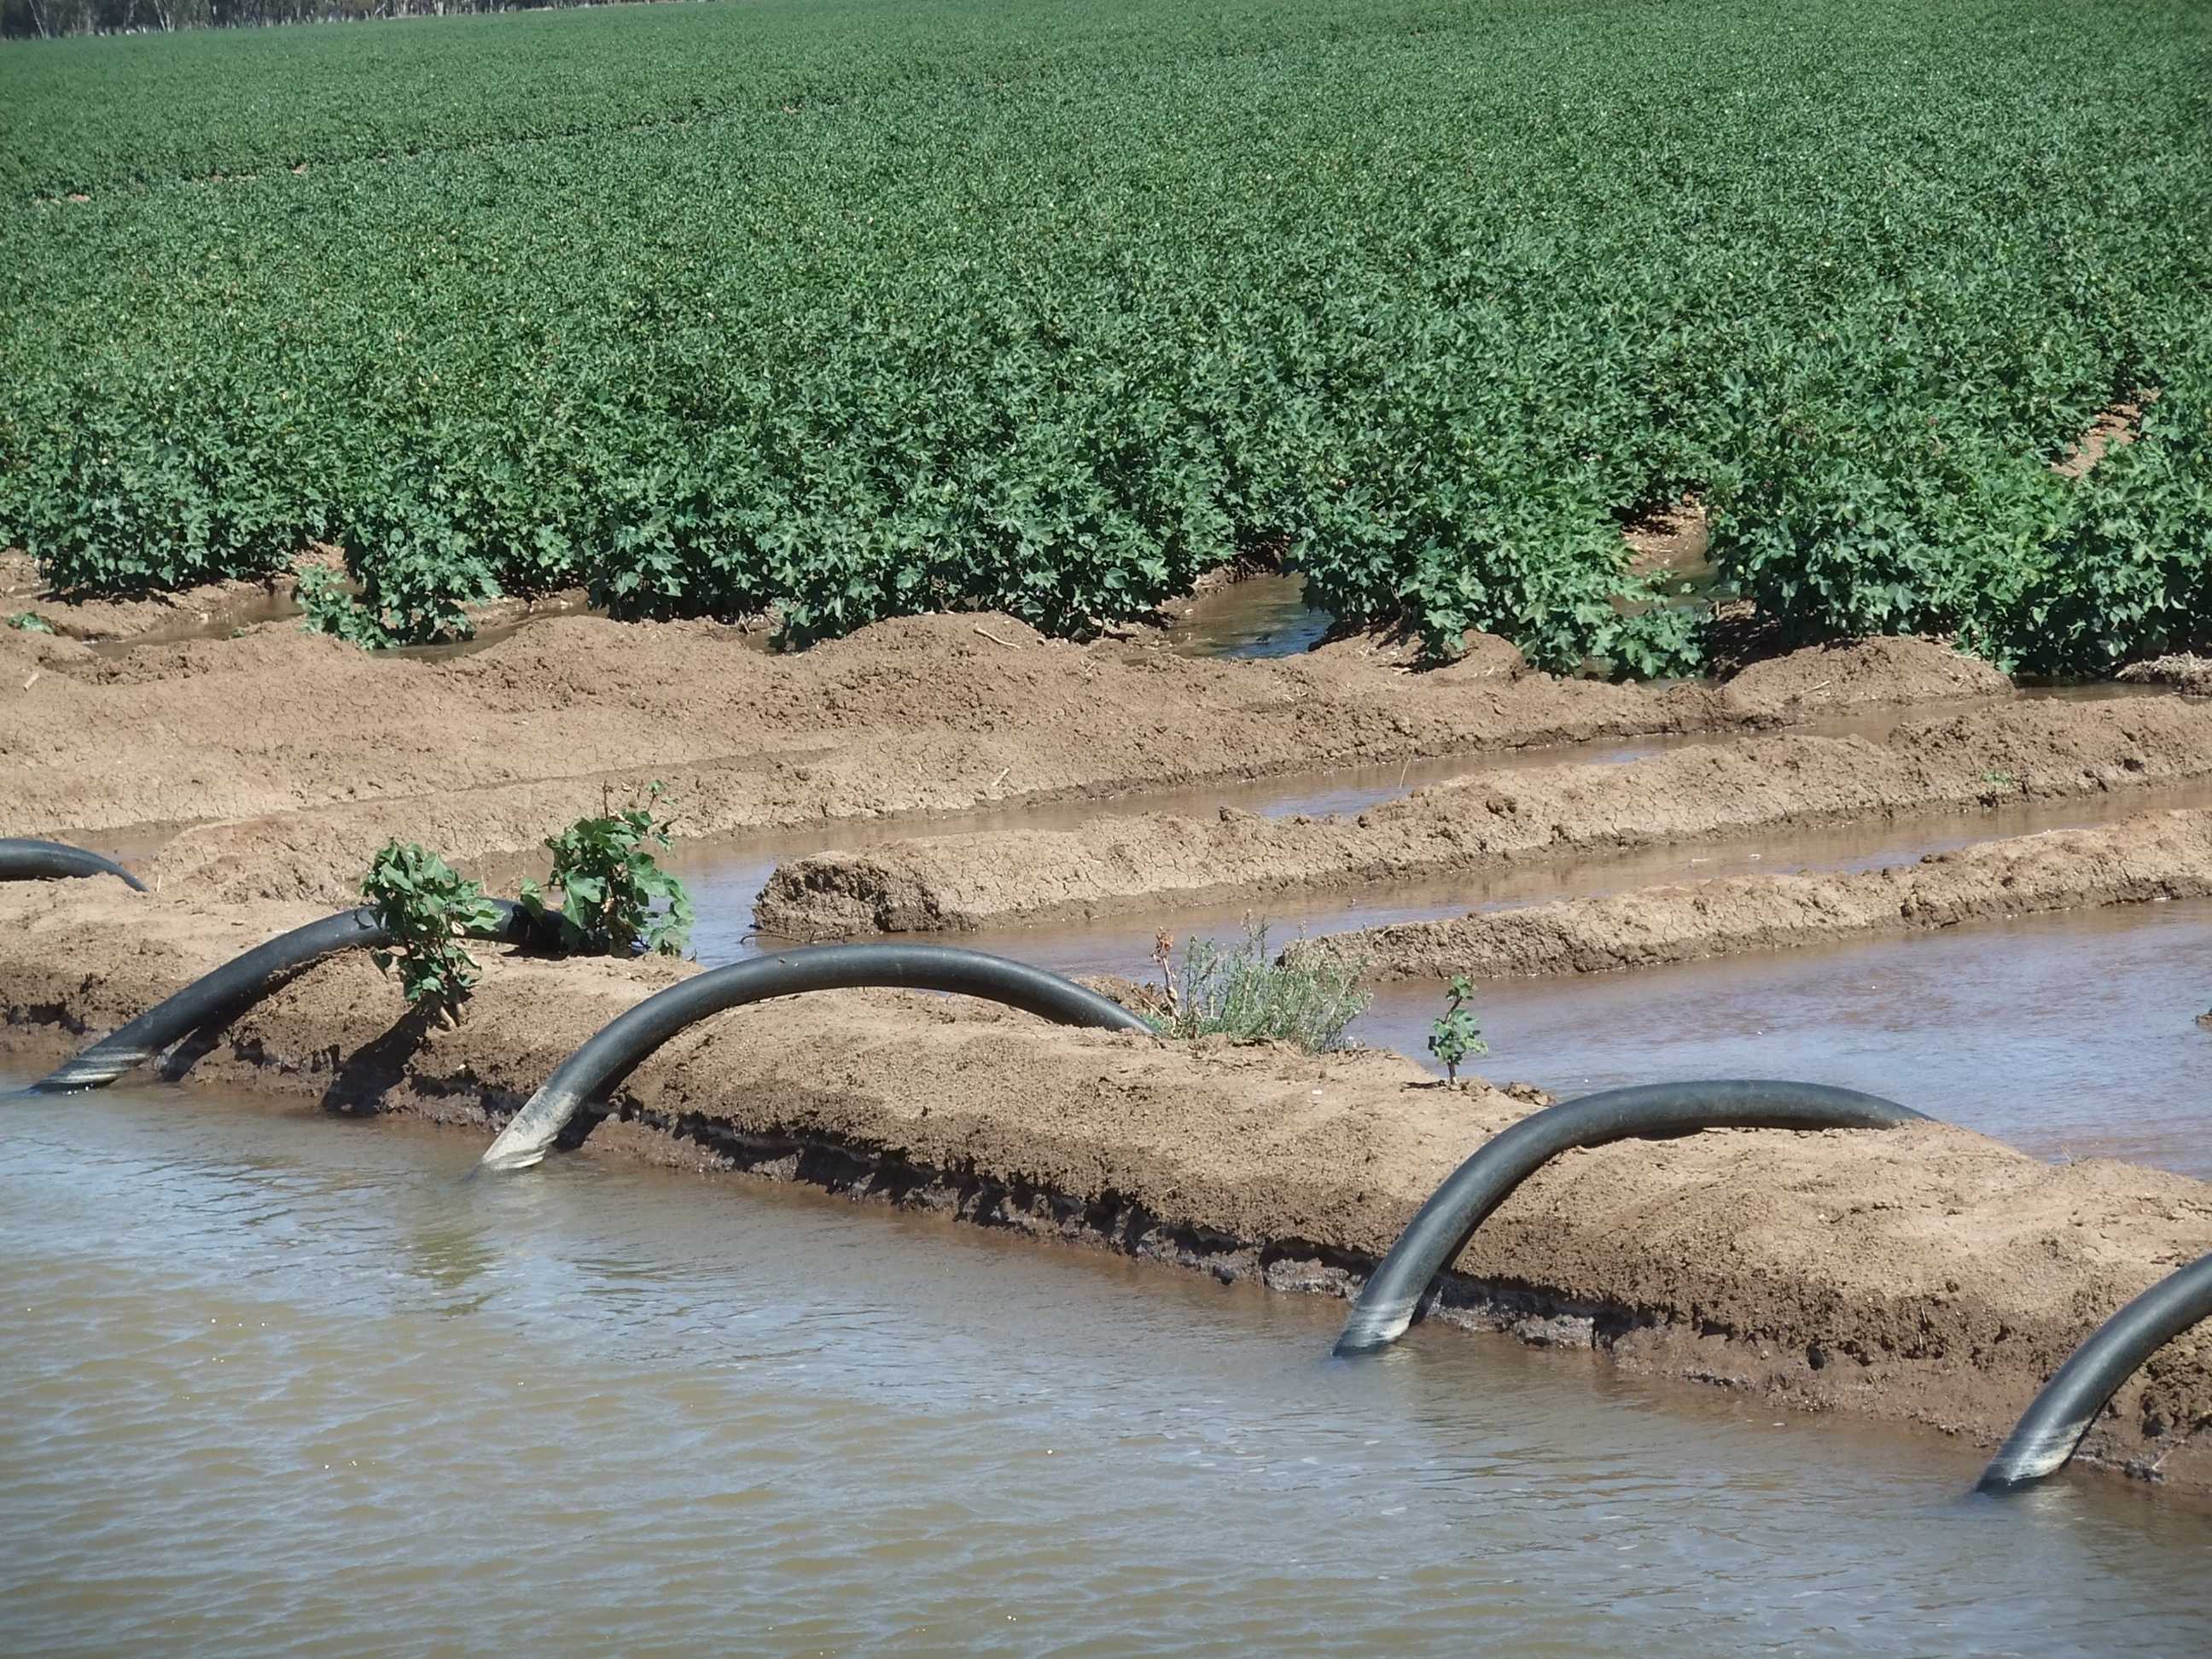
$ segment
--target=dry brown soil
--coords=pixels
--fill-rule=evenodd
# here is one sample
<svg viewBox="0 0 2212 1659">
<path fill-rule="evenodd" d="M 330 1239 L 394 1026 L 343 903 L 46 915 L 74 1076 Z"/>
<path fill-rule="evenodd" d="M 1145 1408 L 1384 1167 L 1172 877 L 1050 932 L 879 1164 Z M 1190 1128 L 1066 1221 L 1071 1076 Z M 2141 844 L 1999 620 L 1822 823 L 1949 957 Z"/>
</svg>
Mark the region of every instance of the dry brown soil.
<svg viewBox="0 0 2212 1659">
<path fill-rule="evenodd" d="M 860 992 L 821 995 L 746 1009 L 685 1033 L 641 1067 L 586 1149 L 798 1180 L 1294 1290 L 1350 1291 L 1443 1175 L 1527 1107 L 1486 1085 L 1449 1091 L 1402 1057 L 1371 1053 L 1318 1057 L 1215 1039 L 1194 1046 L 1057 1027 L 957 1000 Z M 1724 1133 L 1571 1153 L 1532 1181 L 1480 1231 L 1448 1287 L 1452 1317 L 1547 1343 L 1596 1348 L 1628 1368 L 1709 1382 L 1806 1410 L 1846 1410 L 1994 1441 L 2073 1346 L 2130 1296 L 2212 1245 L 2212 1188 L 2188 1178 L 2100 1160 L 2051 1167 L 1966 1131 L 1936 1125 L 1880 1133 Z M 585 1035 L 685 967 L 492 957 L 465 1024 L 432 1032 L 402 1017 L 396 989 L 358 955 L 307 970 L 184 1060 L 194 1081 L 318 1100 L 336 1109 L 404 1109 L 489 1133 Z M 58 1056 L 237 951 L 314 913 L 273 902 L 217 907 L 130 893 L 106 880 L 0 888 L 0 1040 L 20 1070 Z M 2087 1455 L 2197 1487 L 2212 1483 L 2212 1455 L 2186 1437 L 2212 1419 L 2212 1328 L 2167 1347 L 2091 1435 Z M 62 1097 L 8 1109 L 68 1113 Z"/>
<path fill-rule="evenodd" d="M 1408 674 L 1389 651 L 1356 639 L 1289 660 L 1236 663 L 1178 657 L 1146 642 L 1056 643 L 1006 617 L 955 616 L 889 622 L 791 657 L 764 655 L 757 635 L 708 623 L 625 624 L 581 616 L 542 620 L 467 653 L 379 658 L 285 623 L 109 654 L 75 640 L 0 629 L 0 832 L 83 838 L 183 822 L 196 826 L 165 846 L 149 876 L 223 896 L 338 899 L 388 836 L 425 840 L 461 861 L 531 848 L 564 823 L 657 777 L 667 781 L 688 836 L 968 809 L 981 804 L 1082 799 L 1327 768 L 1640 735 L 1722 731 L 1788 723 L 1865 706 L 2009 694 L 1996 670 L 1924 641 L 1886 641 L 1771 661 L 1724 685 L 1655 690 L 1530 674 L 1501 641 L 1437 672 Z"/>
<path fill-rule="evenodd" d="M 2212 713 L 2180 697 L 2153 696 L 2099 701 L 2027 700 L 1902 722 L 1882 740 L 1779 733 L 1683 748 L 1625 764 L 1575 762 L 1474 774 L 1344 817 L 1269 819 L 1224 808 L 1213 818 L 1155 815 L 1096 820 L 1075 830 L 924 836 L 787 862 L 768 881 L 755 915 L 763 932 L 787 939 L 823 939 L 872 931 L 963 930 L 1029 918 L 1247 899 L 1349 885 L 1426 880 L 1529 860 L 1553 860 L 1718 836 L 1885 820 L 1901 814 L 2107 795 L 2212 775 Z"/>
<path fill-rule="evenodd" d="M 1399 924 L 1340 933 L 1293 946 L 1291 955 L 1334 954 L 1358 960 L 1369 979 L 1528 975 L 1646 968 L 1745 951 L 1790 949 L 1944 927 L 1990 917 L 2212 896 L 2212 811 L 2142 813 L 2111 824 L 2002 839 L 1927 856 L 1916 864 L 1849 873 L 1748 875 L 1662 885 L 1475 914 L 1448 921 Z"/>
</svg>

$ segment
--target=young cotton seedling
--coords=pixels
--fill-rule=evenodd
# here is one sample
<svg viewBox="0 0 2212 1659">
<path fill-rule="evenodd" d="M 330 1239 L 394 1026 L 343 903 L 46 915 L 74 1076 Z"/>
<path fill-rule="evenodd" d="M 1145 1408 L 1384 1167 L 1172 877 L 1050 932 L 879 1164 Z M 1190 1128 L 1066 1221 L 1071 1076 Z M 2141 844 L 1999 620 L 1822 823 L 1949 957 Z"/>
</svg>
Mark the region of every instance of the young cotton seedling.
<svg viewBox="0 0 2212 1659">
<path fill-rule="evenodd" d="M 617 811 L 603 797 L 603 816 L 580 819 L 544 843 L 554 855 L 548 885 L 562 890 L 562 904 L 549 907 L 538 883 L 523 883 L 520 900 L 533 920 L 553 921 L 563 953 L 628 956 L 643 952 L 681 955 L 695 915 L 683 882 L 659 867 L 652 848 L 667 849 L 672 818 L 655 818 L 652 808 L 665 791 L 657 780 L 647 788 L 643 800 Z"/>
<path fill-rule="evenodd" d="M 1430 1052 L 1446 1066 L 1448 1085 L 1458 1086 L 1458 1066 L 1469 1057 L 1489 1052 L 1473 1013 L 1467 1005 L 1473 1000 L 1473 987 L 1465 975 L 1455 975 L 1450 981 L 1447 1011 L 1432 1024 L 1426 1044 Z"/>
<path fill-rule="evenodd" d="M 372 952 L 377 968 L 388 975 L 397 970 L 406 1000 L 453 1022 L 480 975 L 477 963 L 459 941 L 470 933 L 487 931 L 497 923 L 500 915 L 476 882 L 459 876 L 439 855 L 418 844 L 392 840 L 378 851 L 360 890 L 390 935 L 390 946 Z"/>
</svg>

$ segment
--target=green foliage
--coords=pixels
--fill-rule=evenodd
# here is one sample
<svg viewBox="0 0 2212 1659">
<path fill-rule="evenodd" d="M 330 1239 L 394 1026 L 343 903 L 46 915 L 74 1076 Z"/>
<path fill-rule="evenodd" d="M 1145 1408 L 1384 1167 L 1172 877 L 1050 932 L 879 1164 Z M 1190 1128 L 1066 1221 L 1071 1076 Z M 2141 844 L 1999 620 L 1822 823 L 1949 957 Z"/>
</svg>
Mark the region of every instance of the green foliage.
<svg viewBox="0 0 2212 1659">
<path fill-rule="evenodd" d="M 17 630 L 52 635 L 57 631 L 46 618 L 34 612 L 21 611 L 9 616 L 6 620 L 8 626 Z"/>
<path fill-rule="evenodd" d="M 2064 478 L 2037 459 L 1911 433 L 1822 440 L 1817 465 L 1795 461 L 1771 473 L 1754 466 L 1715 539 L 1722 570 L 1796 641 L 1905 631 L 1948 634 L 2014 672 L 2062 679 L 2106 677 L 2129 661 L 2212 641 L 2212 358 L 2178 350 L 2133 441 L 2116 446 L 2082 478 Z"/>
<path fill-rule="evenodd" d="M 392 933 L 392 945 L 372 953 L 377 968 L 389 975 L 396 969 L 407 1001 L 454 1020 L 479 977 L 478 964 L 459 940 L 495 927 L 499 915 L 476 882 L 459 876 L 438 855 L 418 844 L 394 840 L 387 842 L 375 856 L 360 890 L 380 923 Z"/>
<path fill-rule="evenodd" d="M 610 803 L 600 817 L 581 818 L 544 842 L 554 856 L 549 885 L 562 890 L 562 904 L 550 908 L 538 883 L 524 883 L 520 898 L 526 911 L 537 921 L 550 920 L 558 931 L 561 949 L 567 953 L 629 956 L 643 951 L 681 955 L 695 916 L 683 882 L 660 868 L 651 848 L 666 850 L 672 818 L 654 817 L 653 807 L 665 790 L 655 781 L 641 802 L 616 811 Z"/>
<path fill-rule="evenodd" d="M 311 564 L 301 570 L 297 588 L 307 630 L 331 635 L 366 649 L 434 643 L 471 637 L 475 627 L 462 608 L 463 598 L 490 597 L 489 584 L 471 584 L 465 576 L 455 579 L 428 561 L 416 557 L 372 567 L 375 573 L 362 582 L 363 597 L 357 600 L 328 567 Z"/>
<path fill-rule="evenodd" d="M 1790 638 L 1932 629 L 2032 672 L 2083 675 L 2206 634 L 2205 294 L 2212 291 L 2212 49 L 2194 0 L 2090 8 L 2055 0 L 1370 1 L 1066 5 L 1060 0 L 762 0 L 744 5 L 453 20 L 423 29 L 244 31 L 185 40 L 60 41 L 0 55 L 0 98 L 20 138 L 0 154 L 0 529 L 65 590 L 125 593 L 274 572 L 312 539 L 338 542 L 362 592 L 347 637 L 416 641 L 461 633 L 470 602 L 581 582 L 615 615 L 738 617 L 775 606 L 794 645 L 900 613 L 991 605 L 1064 635 L 1144 613 L 1243 548 L 1277 546 L 1341 620 L 1407 628 L 1442 656 L 1472 627 L 1505 634 L 1540 665 L 1648 677 L 1694 670 L 1698 623 L 1623 572 L 1619 522 L 1695 486 L 1710 508 L 1722 572 Z M 2049 469 L 2116 395 L 2159 388 L 2142 437 L 2075 483 Z"/>
<path fill-rule="evenodd" d="M 322 565 L 306 565 L 299 573 L 296 592 L 304 614 L 303 630 L 331 635 L 365 649 L 384 648 L 398 643 L 368 610 L 355 600 L 334 572 Z"/>
<path fill-rule="evenodd" d="M 1480 1036 L 1480 1027 L 1468 1006 L 1473 996 L 1473 987 L 1467 976 L 1455 975 L 1449 983 L 1448 1005 L 1443 1014 L 1432 1023 L 1427 1039 L 1427 1049 L 1446 1066 L 1448 1082 L 1456 1085 L 1459 1066 L 1469 1058 L 1488 1053 L 1488 1045 Z"/>
<path fill-rule="evenodd" d="M 1706 665 L 1705 638 L 1706 615 L 1702 610 L 1664 604 L 1655 590 L 1638 611 L 1617 617 L 1600 629 L 1594 641 L 1594 653 L 1609 661 L 1616 678 L 1638 680 L 1693 678 L 1704 672 Z"/>
<path fill-rule="evenodd" d="M 1371 1002 L 1371 996 L 1354 988 L 1364 963 L 1321 951 L 1298 951 L 1294 961 L 1275 962 L 1267 951 L 1267 927 L 1261 922 L 1249 924 L 1245 939 L 1231 945 L 1197 938 L 1186 942 L 1180 974 L 1172 977 L 1170 1012 L 1164 1027 L 1169 1036 L 1186 1039 L 1221 1033 L 1245 1039 L 1281 1041 L 1310 1052 L 1326 1052 L 1342 1047 L 1346 1030 Z M 1164 963 L 1170 948 L 1164 935 L 1155 959 Z"/>
</svg>

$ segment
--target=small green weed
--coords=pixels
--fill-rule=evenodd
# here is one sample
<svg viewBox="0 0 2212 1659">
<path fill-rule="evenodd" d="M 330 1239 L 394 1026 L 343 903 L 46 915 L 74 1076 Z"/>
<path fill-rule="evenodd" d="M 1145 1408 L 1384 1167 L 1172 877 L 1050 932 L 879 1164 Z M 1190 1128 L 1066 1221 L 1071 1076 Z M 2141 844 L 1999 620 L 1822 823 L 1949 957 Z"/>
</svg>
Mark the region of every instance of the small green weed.
<svg viewBox="0 0 2212 1659">
<path fill-rule="evenodd" d="M 396 968 L 406 1000 L 454 1021 L 480 975 L 477 963 L 459 941 L 466 933 L 494 927 L 499 915 L 475 881 L 459 876 L 437 854 L 416 843 L 389 841 L 376 855 L 360 890 L 392 936 L 392 945 L 372 953 L 379 969 L 391 975 Z"/>
<path fill-rule="evenodd" d="M 1428 1050 L 1446 1066 L 1448 1084 L 1456 1087 L 1458 1066 L 1470 1057 L 1488 1053 L 1488 1048 L 1468 1004 L 1473 997 L 1473 986 L 1465 975 L 1455 975 L 1450 981 L 1447 1011 L 1432 1024 L 1427 1042 Z"/>
<path fill-rule="evenodd" d="M 1999 787 L 2009 787 L 2016 782 L 2015 775 L 2010 770 L 1998 769 L 1985 769 L 1979 774 L 1979 781 L 1985 785 Z"/>
<path fill-rule="evenodd" d="M 1163 933 L 1157 940 L 1154 958 L 1166 975 L 1168 1015 L 1161 1028 L 1170 1036 L 1187 1039 L 1218 1033 L 1243 1038 L 1285 1041 L 1309 1052 L 1326 1052 L 1343 1047 L 1345 1030 L 1372 1000 L 1353 988 L 1364 963 L 1316 951 L 1289 963 L 1273 962 L 1268 951 L 1265 921 L 1248 924 L 1244 940 L 1225 946 L 1212 939 L 1190 939 L 1185 946 L 1179 979 L 1169 968 L 1173 940 Z"/>
<path fill-rule="evenodd" d="M 57 631 L 49 621 L 34 612 L 22 611 L 13 614 L 7 618 L 8 627 L 22 631 L 52 635 Z"/>
<path fill-rule="evenodd" d="M 564 953 L 629 956 L 643 951 L 679 956 L 685 948 L 695 914 L 683 882 L 660 868 L 652 849 L 667 850 L 672 818 L 653 816 L 665 787 L 656 780 L 641 800 L 617 811 L 606 801 L 601 817 L 581 818 L 544 842 L 554 856 L 548 886 L 560 889 L 563 900 L 558 907 L 547 906 L 538 884 L 526 881 L 520 890 L 520 902 L 533 918 L 555 921 Z"/>
</svg>

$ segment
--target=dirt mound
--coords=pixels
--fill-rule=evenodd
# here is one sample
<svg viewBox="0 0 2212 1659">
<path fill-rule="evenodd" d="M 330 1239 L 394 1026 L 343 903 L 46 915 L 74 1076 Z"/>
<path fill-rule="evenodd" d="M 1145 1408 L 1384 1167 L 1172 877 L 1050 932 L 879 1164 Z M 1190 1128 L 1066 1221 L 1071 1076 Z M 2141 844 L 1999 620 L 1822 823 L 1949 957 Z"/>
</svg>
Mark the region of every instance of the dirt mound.
<svg viewBox="0 0 2212 1659">
<path fill-rule="evenodd" d="M 1720 692 L 1725 706 L 1738 712 L 1794 721 L 1841 709 L 1881 702 L 1918 703 L 1950 698 L 1996 696 L 2010 689 L 2010 681 L 1991 664 L 1934 641 L 1900 636 L 1813 647 L 1748 665 L 1724 684 Z"/>
<path fill-rule="evenodd" d="M 770 876 L 755 912 L 762 931 L 788 939 L 823 939 L 860 933 L 967 929 L 1018 918 L 1140 908 L 1166 900 L 1215 902 L 1369 884 L 1419 881 L 1498 866 L 1748 833 L 1880 820 L 1894 815 L 2094 795 L 2212 776 L 2212 720 L 2179 698 L 2126 698 L 2101 702 L 2022 702 L 1899 726 L 1886 741 L 1783 734 L 1691 746 L 1626 764 L 1565 763 L 1477 773 L 1342 818 L 1273 820 L 1224 809 L 1212 820 L 1164 815 L 1100 819 L 1074 830 L 936 836 L 789 861 Z"/>
<path fill-rule="evenodd" d="M 1375 1053 L 1304 1057 L 1269 1045 L 1169 1045 L 1140 1036 L 1066 1030 L 956 999 L 871 992 L 817 995 L 746 1009 L 682 1035 L 639 1069 L 587 1149 L 798 1179 L 1286 1288 L 1347 1291 L 1449 1169 L 1527 1108 L 1487 1086 L 1447 1091 L 1405 1059 Z M 1932 1125 L 1881 1133 L 1728 1133 L 1585 1151 L 1559 1158 L 1486 1224 L 1445 1288 L 1451 1316 L 1550 1342 L 1582 1342 L 1632 1368 L 1721 1382 L 1778 1402 L 1923 1423 L 1993 1442 L 2053 1368 L 2100 1319 L 2174 1266 L 2212 1249 L 2212 1188 L 2172 1175 L 2103 1161 L 2053 1168 L 1965 1131 Z M 489 1133 L 583 1036 L 684 967 L 487 957 L 485 978 L 461 1027 L 434 1031 L 402 1018 L 397 990 L 358 955 L 320 964 L 193 1049 L 194 1077 L 344 1105 L 403 1109 Z M 173 991 L 186 975 L 313 913 L 276 904 L 219 909 L 91 890 L 90 884 L 0 890 L 1 1038 L 22 1059 L 51 1057 Z M 2212 1412 L 2212 1328 L 2175 1342 L 2091 1434 L 2088 1454 L 2113 1462 L 2163 1455 L 2169 1480 L 2212 1482 L 2212 1455 L 2182 1443 Z"/>
<path fill-rule="evenodd" d="M 1450 921 L 1395 925 L 1338 934 L 1295 945 L 1285 955 L 1334 954 L 1361 959 L 1372 979 L 1492 977 L 1639 969 L 1745 951 L 1796 948 L 1886 934 L 1935 930 L 1975 920 L 2087 907 L 2212 896 L 2212 811 L 2148 813 L 2092 830 L 2066 830 L 1993 842 L 1928 857 L 1913 865 L 1850 873 L 1751 875 L 1653 887 L 1477 914 Z"/>
<path fill-rule="evenodd" d="M 2176 653 L 2132 665 L 2123 670 L 2118 677 L 2124 683 L 2169 685 L 2186 695 L 2199 696 L 2212 696 L 2212 659 L 2191 653 Z"/>
<path fill-rule="evenodd" d="M 1483 642 L 1465 663 L 1433 674 L 1410 673 L 1350 644 L 1297 659 L 1258 662 L 1194 659 L 1113 641 L 1079 647 L 994 615 L 901 618 L 788 657 L 765 654 L 759 633 L 708 623 L 635 623 L 556 615 L 464 653 L 372 656 L 279 621 L 229 637 L 187 638 L 104 655 L 70 641 L 0 629 L 0 755 L 11 786 L 0 803 L 0 832 L 76 836 L 165 823 L 210 824 L 178 848 L 164 874 L 231 897 L 313 893 L 335 901 L 385 836 L 441 836 L 447 854 L 467 860 L 531 848 L 564 822 L 659 777 L 675 786 L 683 834 L 706 836 L 770 826 L 967 810 L 983 804 L 1090 798 L 1336 767 L 1738 726 L 1769 719 L 1698 686 L 1654 690 L 1528 673 L 1503 642 Z"/>
</svg>

